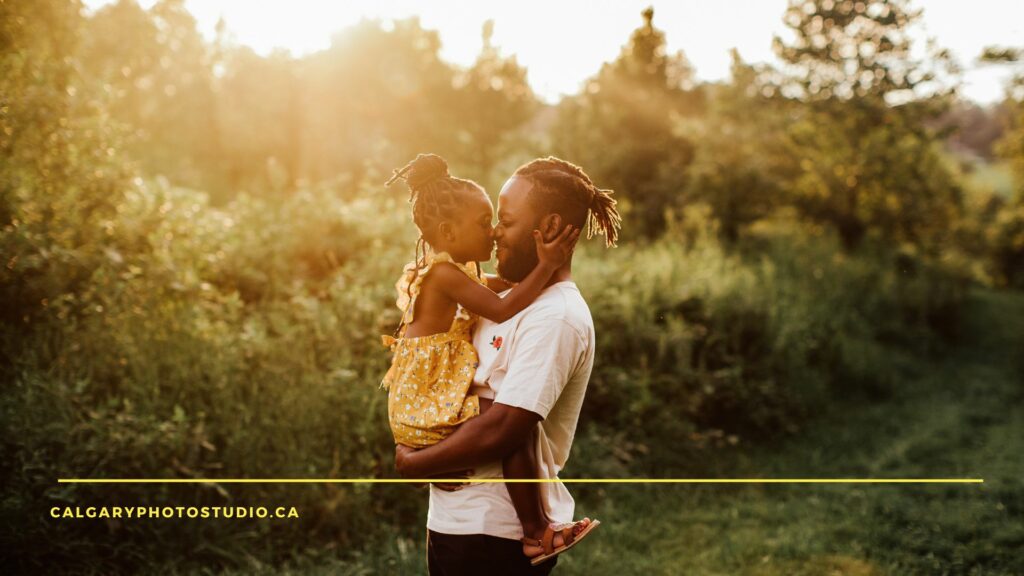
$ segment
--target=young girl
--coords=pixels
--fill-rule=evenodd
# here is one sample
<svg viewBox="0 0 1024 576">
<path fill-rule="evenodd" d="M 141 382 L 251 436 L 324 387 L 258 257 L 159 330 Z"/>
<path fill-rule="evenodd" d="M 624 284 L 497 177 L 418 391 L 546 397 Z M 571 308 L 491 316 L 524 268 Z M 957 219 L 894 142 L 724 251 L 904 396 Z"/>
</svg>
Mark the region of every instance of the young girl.
<svg viewBox="0 0 1024 576">
<path fill-rule="evenodd" d="M 554 272 L 568 260 L 581 230 L 568 226 L 551 242 L 544 242 L 539 231 L 534 231 L 539 265 L 503 298 L 495 294 L 511 287 L 497 277 L 481 274 L 479 262 L 490 260 L 493 247 L 492 231 L 493 207 L 484 190 L 474 182 L 449 176 L 445 160 L 433 154 L 422 154 L 392 176 L 387 185 L 403 177 L 410 190 L 413 219 L 421 234 L 417 244 L 415 261 L 407 265 L 396 286 L 399 293 L 397 305 L 404 312 L 395 338 L 384 336 L 384 341 L 393 351 L 392 364 L 381 385 L 389 390 L 388 407 L 389 420 L 396 442 L 418 449 L 437 443 L 453 433 L 458 425 L 488 409 L 490 401 L 468 394 L 478 360 L 472 342 L 472 331 L 478 315 L 501 323 L 524 309 L 540 294 Z M 567 526 L 551 526 L 543 512 L 537 483 L 510 483 L 506 486 L 524 529 L 523 552 L 537 564 L 566 549 L 598 524 L 587 519 Z M 502 462 L 505 478 L 536 478 L 530 441 L 525 446 Z M 537 525 L 547 525 L 543 538 L 534 530 Z"/>
</svg>

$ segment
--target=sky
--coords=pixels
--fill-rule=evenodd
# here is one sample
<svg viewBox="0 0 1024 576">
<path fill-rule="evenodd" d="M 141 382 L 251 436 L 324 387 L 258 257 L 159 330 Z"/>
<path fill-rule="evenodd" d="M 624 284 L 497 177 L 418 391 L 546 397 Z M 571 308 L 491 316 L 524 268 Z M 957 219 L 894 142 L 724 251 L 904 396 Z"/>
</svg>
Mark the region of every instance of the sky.
<svg viewBox="0 0 1024 576">
<path fill-rule="evenodd" d="M 564 94 L 576 93 L 583 81 L 597 72 L 602 63 L 616 58 L 631 32 L 642 23 L 640 11 L 653 4 L 655 26 L 665 31 L 670 52 L 683 51 L 695 68 L 698 79 L 713 81 L 728 78 L 730 48 L 736 48 L 747 62 L 775 62 L 771 48 L 772 36 L 785 32 L 781 19 L 787 0 L 561 0 L 477 1 L 439 0 L 296 0 L 272 2 L 264 0 L 186 0 L 186 8 L 197 18 L 202 33 L 212 39 L 216 23 L 222 16 L 233 39 L 263 54 L 282 47 L 298 57 L 328 47 L 331 35 L 365 18 L 387 20 L 419 16 L 423 27 L 440 32 L 443 59 L 466 67 L 473 62 L 482 45 L 481 30 L 486 19 L 494 20 L 493 42 L 504 55 L 513 55 L 527 68 L 530 84 L 542 98 L 552 103 Z M 935 39 L 939 45 L 950 49 L 965 70 L 962 96 L 986 104 L 1001 100 L 1010 71 L 1005 67 L 978 65 L 977 57 L 986 45 L 1024 46 L 1024 3 L 1020 0 L 973 0 L 970 4 L 957 0 L 919 0 L 912 5 L 925 11 L 915 37 Z M 112 0 L 85 0 L 87 6 L 94 9 Z M 149 7 L 154 0 L 142 0 L 140 4 Z"/>
</svg>

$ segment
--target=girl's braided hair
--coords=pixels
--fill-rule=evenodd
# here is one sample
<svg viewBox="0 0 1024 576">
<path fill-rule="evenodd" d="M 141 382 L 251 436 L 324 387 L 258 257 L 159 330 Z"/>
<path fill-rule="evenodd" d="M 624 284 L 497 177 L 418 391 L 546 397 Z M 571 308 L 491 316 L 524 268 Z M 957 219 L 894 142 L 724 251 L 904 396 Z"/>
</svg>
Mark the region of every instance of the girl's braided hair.
<svg viewBox="0 0 1024 576">
<path fill-rule="evenodd" d="M 597 188 L 586 173 L 579 166 L 552 156 L 530 161 L 516 170 L 515 176 L 526 178 L 535 185 L 529 194 L 535 205 L 561 215 L 570 223 L 578 226 L 587 225 L 587 238 L 591 238 L 595 233 L 604 235 L 607 248 L 615 246 L 621 226 L 621 218 L 616 207 L 616 200 L 611 197 L 614 191 Z"/>
<path fill-rule="evenodd" d="M 412 205 L 412 214 L 414 223 L 420 232 L 414 254 L 415 267 L 407 291 L 411 292 L 411 286 L 421 271 L 426 265 L 426 247 L 436 243 L 439 224 L 450 221 L 459 210 L 466 205 L 466 201 L 486 192 L 480 186 L 471 180 L 454 177 L 449 174 L 447 162 L 441 157 L 435 154 L 420 154 L 400 169 L 395 169 L 384 186 L 389 186 L 399 179 L 404 179 L 410 192 L 409 201 Z"/>
</svg>

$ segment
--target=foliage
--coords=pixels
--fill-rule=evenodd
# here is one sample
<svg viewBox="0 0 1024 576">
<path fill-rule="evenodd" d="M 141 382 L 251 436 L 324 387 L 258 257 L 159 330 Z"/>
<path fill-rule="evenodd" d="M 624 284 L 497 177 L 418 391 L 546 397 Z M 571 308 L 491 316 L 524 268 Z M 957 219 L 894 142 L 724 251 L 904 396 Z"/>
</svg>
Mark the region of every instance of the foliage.
<svg viewBox="0 0 1024 576">
<path fill-rule="evenodd" d="M 477 63 L 463 71 L 440 59 L 438 33 L 423 29 L 416 19 L 394 22 L 363 21 L 337 34 L 327 50 L 298 58 L 280 50 L 265 56 L 232 42 L 221 21 L 216 40 L 207 44 L 181 0 L 163 0 L 144 10 L 133 0 L 120 0 L 77 22 L 73 36 L 82 40 L 69 54 L 77 74 L 95 84 L 106 99 L 111 118 L 128 129 L 122 149 L 146 174 L 166 176 L 173 184 L 210 192 L 216 203 L 224 203 L 242 190 L 261 195 L 290 193 L 303 183 L 328 182 L 340 177 L 374 177 L 426 150 L 441 153 L 468 176 L 489 180 L 497 159 L 523 138 L 517 133 L 532 115 L 536 101 L 525 79 L 525 70 L 487 41 Z"/>
<path fill-rule="evenodd" d="M 789 44 L 776 36 L 773 46 L 781 59 L 794 70 L 784 86 L 795 95 L 813 101 L 828 101 L 834 98 L 845 100 L 871 98 L 887 99 L 894 104 L 928 88 L 937 88 L 935 82 L 949 63 L 949 54 L 932 48 L 929 63 L 913 58 L 910 28 L 920 17 L 920 11 L 913 10 L 907 0 L 791 0 L 782 19 L 795 37 Z"/>
<path fill-rule="evenodd" d="M 14 460 L 9 485 L 30 499 L 7 502 L 8 511 L 19 516 L 50 503 L 94 503 L 115 496 L 120 500 L 202 505 L 264 505 L 269 502 L 295 503 L 304 509 L 302 522 L 257 525 L 257 533 L 291 543 L 311 534 L 349 539 L 374 530 L 360 511 L 375 507 L 372 491 L 344 496 L 334 487 L 319 487 L 296 501 L 283 485 L 241 489 L 230 486 L 173 487 L 159 492 L 127 486 L 116 490 L 54 485 L 53 478 L 97 474 L 108 477 L 237 477 L 376 476 L 390 469 L 391 452 L 380 391 L 374 386 L 387 362 L 377 336 L 393 321 L 390 281 L 403 259 L 394 248 L 379 244 L 384 230 L 397 230 L 405 217 L 398 202 L 342 202 L 329 190 L 303 192 L 281 207 L 242 197 L 223 211 L 210 208 L 201 195 L 145 183 L 128 191 L 113 225 L 118 234 L 95 249 L 94 268 L 85 283 L 73 292 L 55 294 L 22 342 L 6 341 L 5 351 L 17 356 L 3 401 L 8 452 Z M 111 540 L 86 536 L 85 527 L 55 527 L 28 516 L 17 538 L 53 544 L 24 560 L 35 564 L 45 556 L 72 559 L 88 541 L 90 557 L 117 559 Z M 166 544 L 161 554 L 186 556 L 187 548 L 217 540 L 203 529 L 183 535 L 171 526 L 141 525 L 113 527 L 111 537 L 124 538 L 138 546 L 171 530 L 180 549 Z M 380 514 L 410 514 L 410 508 L 380 501 Z M 53 529 L 67 530 L 66 540 L 54 540 Z M 28 401 L 32 411 L 18 410 Z"/>
<path fill-rule="evenodd" d="M 140 167 L 147 173 L 162 173 L 181 185 L 207 190 L 221 183 L 211 178 L 219 174 L 220 138 L 217 132 L 218 107 L 215 98 L 211 51 L 199 33 L 195 19 L 186 9 L 183 0 L 161 0 L 146 11 L 132 0 L 120 0 L 101 8 L 92 16 L 83 21 L 80 48 L 75 55 L 79 74 L 102 88 L 110 99 L 109 109 L 113 120 L 131 128 L 131 133 L 122 148 L 140 163 Z"/>
<path fill-rule="evenodd" d="M 782 183 L 786 181 L 789 159 L 783 154 L 788 118 L 774 110 L 773 103 L 758 81 L 763 71 L 743 62 L 735 49 L 732 53 L 731 82 L 707 88 L 707 114 L 698 122 L 690 123 L 691 137 L 696 144 L 695 158 L 690 170 L 690 179 L 687 191 L 687 200 L 705 203 L 710 207 L 710 214 L 717 222 L 721 239 L 731 246 L 737 241 L 742 230 L 751 224 L 768 216 L 779 206 L 784 195 Z"/>
<path fill-rule="evenodd" d="M 219 164 L 211 173 L 219 177 L 219 185 L 231 194 L 247 191 L 279 196 L 295 189 L 296 183 L 304 174 L 303 158 L 309 155 L 302 140 L 303 126 L 309 121 L 304 113 L 303 99 L 305 91 L 298 78 L 298 63 L 287 54 L 279 51 L 262 58 L 247 47 L 223 46 L 218 56 L 224 71 L 215 82 L 217 119 L 206 128 L 206 136 L 219 147 L 215 156 Z"/>
<path fill-rule="evenodd" d="M 887 362 L 884 342 L 927 343 L 931 333 L 955 326 L 955 304 L 962 298 L 964 287 L 951 270 L 939 269 L 913 254 L 895 255 L 878 246 L 853 258 L 838 256 L 837 239 L 827 234 L 807 235 L 796 232 L 791 223 L 782 223 L 755 231 L 761 245 L 748 256 L 727 253 L 716 243 L 714 227 L 699 230 L 690 250 L 681 248 L 685 225 L 674 225 L 663 239 L 643 249 L 625 248 L 598 260 L 587 251 L 576 276 L 595 314 L 600 351 L 582 421 L 593 426 L 588 447 L 605 455 L 576 469 L 580 475 L 600 475 L 601 467 L 618 463 L 617 474 L 646 467 L 692 466 L 706 459 L 703 450 L 799 431 L 803 413 L 831 397 L 885 397 L 891 392 L 893 367 Z M 687 438 L 693 443 L 666 442 L 665 438 Z M 599 446 L 615 446 L 611 454 Z"/>
<path fill-rule="evenodd" d="M 180 1 L 165 0 L 146 10 L 126 0 L 87 16 L 74 1 L 0 3 L 0 363 L 4 482 L 2 549 L 19 552 L 7 568 L 17 573 L 75 564 L 82 572 L 141 571 L 160 563 L 184 572 L 210 566 L 252 571 L 303 563 L 302 556 L 359 559 L 367 542 L 389 540 L 397 557 L 410 558 L 410 538 L 419 538 L 424 499 L 404 488 L 266 485 L 99 486 L 54 484 L 60 477 L 383 477 L 392 475 L 393 450 L 378 382 L 389 358 L 377 339 L 398 322 L 392 283 L 413 249 L 413 231 L 401 193 L 379 187 L 380 171 L 429 148 L 483 179 L 496 177 L 495 158 L 525 154 L 523 125 L 540 126 L 523 68 L 488 43 L 474 67 L 461 71 L 440 59 L 438 36 L 414 21 L 356 24 L 319 55 L 258 54 L 220 39 L 204 44 Z M 928 351 L 958 332 L 965 289 L 963 253 L 993 255 L 1006 284 L 1019 283 L 1022 216 L 1017 205 L 981 202 L 966 220 L 957 217 L 957 188 L 926 124 L 933 102 L 888 103 L 891 84 L 835 84 L 830 95 L 778 96 L 766 70 L 735 60 L 731 81 L 698 88 L 682 55 L 669 56 L 650 11 L 620 56 L 561 106 L 553 137 L 560 151 L 621 195 L 637 238 L 612 251 L 582 246 L 574 272 L 594 314 L 599 341 L 596 365 L 570 470 L 573 475 L 620 476 L 700 474 L 785 434 L 810 440 L 811 416 L 825 406 L 898 397 L 904 384 L 894 349 Z M 51 522 L 42 512 L 54 505 L 294 505 L 303 512 L 299 521 L 197 523 Z"/>
<path fill-rule="evenodd" d="M 1007 204 L 999 209 L 988 231 L 988 239 L 999 285 L 1018 287 L 1024 286 L 1024 202 L 1016 202 Z"/>
<path fill-rule="evenodd" d="M 792 0 L 783 19 L 795 38 L 788 43 L 776 37 L 775 50 L 789 68 L 774 81 L 782 95 L 796 100 L 787 107 L 792 115 L 790 156 L 798 165 L 792 191 L 794 205 L 810 220 L 834 226 L 848 249 L 855 247 L 871 232 L 887 240 L 934 247 L 941 244 L 943 234 L 960 212 L 959 193 L 936 154 L 926 121 L 936 117 L 946 105 L 938 79 L 951 71 L 947 52 L 933 49 L 927 64 L 912 57 L 909 28 L 919 16 L 904 0 Z"/>
<path fill-rule="evenodd" d="M 392 490 L 314 487 L 297 494 L 287 485 L 231 486 L 117 487 L 55 486 L 55 477 L 371 477 L 391 475 L 392 450 L 379 380 L 388 359 L 377 338 L 396 323 L 392 283 L 413 242 L 400 197 L 341 193 L 330 187 L 302 191 L 276 204 L 244 196 L 220 209 L 210 206 L 202 195 L 156 183 L 127 184 L 109 225 L 116 233 L 79 250 L 93 265 L 80 285 L 46 294 L 48 302 L 21 339 L 4 338 L 12 383 L 3 393 L 6 450 L 12 464 L 7 483 L 22 497 L 8 502 L 6 512 L 25 521 L 5 539 L 51 543 L 23 559 L 30 564 L 80 555 L 131 565 L 111 542 L 116 537 L 137 551 L 167 559 L 191 549 L 226 545 L 210 528 L 183 533 L 176 524 L 137 524 L 112 526 L 109 537 L 88 532 L 87 524 L 54 526 L 28 512 L 54 505 L 143 500 L 153 505 L 258 505 L 285 501 L 304 510 L 302 521 L 261 523 L 249 529 L 278 543 L 256 554 L 247 538 L 231 543 L 226 554 L 193 555 L 194 561 L 239 565 L 252 553 L 262 562 L 276 562 L 306 539 L 360 543 L 395 525 L 415 526 L 422 502 Z M 936 310 L 956 294 L 928 296 L 946 285 L 934 276 L 899 283 L 892 266 L 833 259 L 835 247 L 826 241 L 779 236 L 777 248 L 748 262 L 722 253 L 709 229 L 685 251 L 673 233 L 648 248 L 621 248 L 609 256 L 581 253 L 579 281 L 594 312 L 601 350 L 585 409 L 576 474 L 605 470 L 628 476 L 666 469 L 694 470 L 706 453 L 759 437 L 798 430 L 805 410 L 832 394 L 886 394 L 886 366 L 875 339 L 889 329 L 906 335 L 909 325 L 925 329 L 918 307 Z M 242 533 L 243 520 L 219 529 Z M 865 319 L 891 318 L 893 324 L 870 325 Z M 145 542 L 163 541 L 158 553 Z M 870 286 L 878 296 L 864 302 Z"/>
<path fill-rule="evenodd" d="M 459 111 L 459 121 L 454 123 L 459 145 L 455 159 L 471 169 L 465 176 L 471 178 L 492 189 L 498 184 L 494 172 L 501 159 L 514 154 L 523 147 L 524 135 L 519 131 L 534 115 L 539 105 L 527 81 L 525 68 L 519 65 L 514 57 L 504 57 L 492 43 L 493 21 L 488 21 L 483 28 L 483 47 L 477 59 L 470 68 L 458 74 L 455 79 L 456 88 L 453 107 Z"/>
<path fill-rule="evenodd" d="M 304 173 L 314 182 L 327 180 L 342 174 L 351 174 L 358 179 L 373 172 L 373 164 L 389 169 L 405 162 L 417 153 L 429 150 L 448 157 L 454 149 L 454 131 L 449 128 L 456 112 L 450 106 L 454 95 L 453 80 L 455 71 L 439 57 L 440 41 L 436 32 L 423 29 L 416 19 L 395 22 L 389 31 L 378 22 L 364 21 L 335 36 L 329 49 L 306 57 L 302 66 L 307 83 L 303 108 L 314 113 L 303 125 Z"/>
<path fill-rule="evenodd" d="M 938 119 L 938 129 L 940 134 L 947 133 L 946 144 L 954 151 L 976 161 L 992 162 L 996 159 L 995 144 L 1002 137 L 1009 110 L 1005 105 L 982 106 L 965 100 L 956 100 L 949 110 Z"/>
<path fill-rule="evenodd" d="M 693 70 L 682 53 L 667 55 L 665 35 L 653 25 L 653 8 L 643 12 L 644 24 L 634 31 L 617 60 L 604 65 L 596 76 L 586 82 L 580 94 L 566 99 L 560 104 L 557 123 L 553 128 L 553 148 L 556 154 L 586 167 L 591 177 L 599 186 L 615 190 L 618 198 L 623 204 L 624 234 L 655 238 L 665 229 L 665 210 L 679 207 L 683 189 L 686 183 L 686 169 L 693 160 L 694 145 L 673 126 L 700 108 L 700 92 L 693 87 Z"/>
<path fill-rule="evenodd" d="M 4 255 L 4 265 L 0 270 L 0 295 L 3 323 L 18 330 L 29 330 L 38 313 L 50 303 L 53 295 L 81 290 L 101 254 L 98 249 L 113 232 L 109 225 L 129 176 L 117 149 L 121 133 L 111 124 L 106 98 L 78 75 L 71 54 L 76 50 L 80 20 L 76 5 L 58 0 L 34 4 L 31 18 L 25 5 L 2 4 L 3 27 L 0 63 L 0 187 L 0 250 Z"/>
<path fill-rule="evenodd" d="M 1003 284 L 1018 287 L 1024 286 L 1024 49 L 989 47 L 983 55 L 983 59 L 992 62 L 1001 62 L 1014 67 L 1015 73 L 1009 84 L 1004 106 L 1010 110 L 1007 129 L 997 146 L 997 152 L 1009 162 L 1016 177 L 1016 186 L 1014 197 L 998 210 L 987 232 L 998 280 Z"/>
</svg>

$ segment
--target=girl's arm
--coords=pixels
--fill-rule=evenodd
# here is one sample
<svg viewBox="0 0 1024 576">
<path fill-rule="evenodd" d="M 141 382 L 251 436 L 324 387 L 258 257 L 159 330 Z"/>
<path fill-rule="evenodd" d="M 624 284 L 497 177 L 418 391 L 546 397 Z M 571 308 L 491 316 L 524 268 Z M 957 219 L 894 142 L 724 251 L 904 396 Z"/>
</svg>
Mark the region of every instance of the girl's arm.
<svg viewBox="0 0 1024 576">
<path fill-rule="evenodd" d="M 512 288 L 516 285 L 507 281 L 496 275 L 489 274 L 485 274 L 484 277 L 487 283 L 487 288 L 496 293 L 500 293 Z"/>
<path fill-rule="evenodd" d="M 448 297 L 470 311 L 495 322 L 503 322 L 524 309 L 537 298 L 553 274 L 570 256 L 580 231 L 567 225 L 564 230 L 549 243 L 543 242 L 539 231 L 534 231 L 539 258 L 539 263 L 524 280 L 515 286 L 505 298 L 501 298 L 494 292 L 471 279 L 454 265 L 443 263 L 434 267 L 431 272 L 431 282 Z"/>
</svg>

